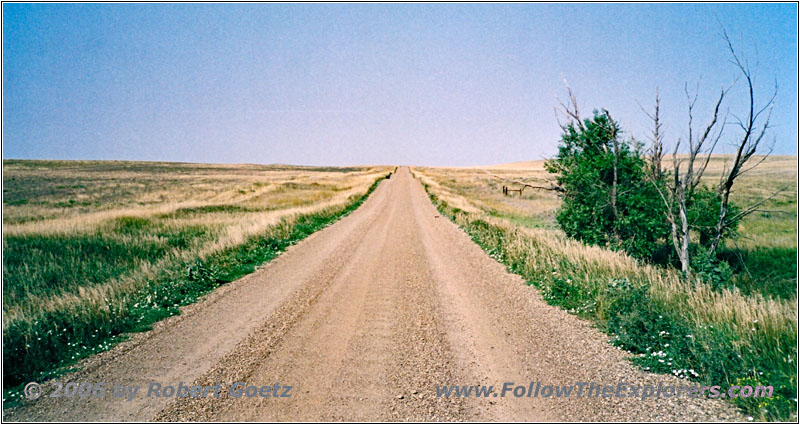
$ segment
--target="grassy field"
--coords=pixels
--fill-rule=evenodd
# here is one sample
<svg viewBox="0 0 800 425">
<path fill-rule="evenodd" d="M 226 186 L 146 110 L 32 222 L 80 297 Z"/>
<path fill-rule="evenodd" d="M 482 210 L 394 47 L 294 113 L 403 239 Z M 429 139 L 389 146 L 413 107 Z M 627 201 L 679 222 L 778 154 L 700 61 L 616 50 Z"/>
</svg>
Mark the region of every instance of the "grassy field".
<svg viewBox="0 0 800 425">
<path fill-rule="evenodd" d="M 502 186 L 519 187 L 518 181 L 546 186 L 547 174 L 540 161 L 479 168 L 417 168 L 413 170 L 441 212 L 459 225 L 492 256 L 539 289 L 548 302 L 594 322 L 610 336 L 610 342 L 630 351 L 634 362 L 647 370 L 675 375 L 714 385 L 738 385 L 756 383 L 775 386 L 776 397 L 770 399 L 736 399 L 735 403 L 756 420 L 797 420 L 797 331 L 796 158 L 774 157 L 737 183 L 734 200 L 744 206 L 763 195 L 784 187 L 789 188 L 764 205 L 765 212 L 754 213 L 741 223 L 739 241 L 729 243 L 724 252 L 736 272 L 731 289 L 713 290 L 704 282 L 684 282 L 674 269 L 644 264 L 623 254 L 596 247 L 590 247 L 566 238 L 556 225 L 555 214 L 560 202 L 555 192 L 525 189 L 522 195 L 503 196 Z M 724 158 L 715 158 L 708 171 L 709 184 L 719 178 Z"/>
<path fill-rule="evenodd" d="M 745 294 L 755 293 L 789 300 L 796 297 L 797 287 L 797 230 L 796 226 L 797 214 L 797 161 L 795 157 L 769 157 L 765 162 L 737 181 L 731 200 L 739 205 L 746 207 L 785 188 L 762 206 L 762 210 L 747 216 L 739 226 L 739 238 L 727 242 L 721 253 L 736 271 L 732 284 Z M 554 216 L 561 202 L 555 192 L 526 188 L 521 196 L 502 196 L 502 185 L 519 188 L 518 182 L 546 186 L 549 175 L 544 169 L 544 161 L 532 161 L 475 168 L 425 169 L 425 173 L 456 194 L 466 197 L 473 204 L 489 215 L 507 220 L 524 227 L 549 229 L 561 235 Z M 713 158 L 708 167 L 705 180 L 710 185 L 718 183 L 726 157 L 719 156 Z M 670 167 L 670 160 L 665 159 L 664 168 Z"/>
<path fill-rule="evenodd" d="M 91 353 L 106 349 L 128 332 L 143 330 L 156 321 L 179 312 L 179 306 L 194 302 L 199 296 L 254 269 L 289 246 L 354 209 L 392 169 L 385 167 L 344 168 L 89 161 L 29 161 L 7 160 L 3 164 L 4 193 L 3 200 L 3 323 L 4 389 L 54 373 Z"/>
</svg>

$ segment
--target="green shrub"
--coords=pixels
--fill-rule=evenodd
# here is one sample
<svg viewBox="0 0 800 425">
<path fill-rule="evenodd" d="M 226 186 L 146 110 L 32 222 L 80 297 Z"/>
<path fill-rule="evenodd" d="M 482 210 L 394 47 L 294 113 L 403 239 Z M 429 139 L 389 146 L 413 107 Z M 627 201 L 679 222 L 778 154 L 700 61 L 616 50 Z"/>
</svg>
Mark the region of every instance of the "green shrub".
<svg viewBox="0 0 800 425">
<path fill-rule="evenodd" d="M 726 261 L 708 257 L 707 253 L 701 248 L 696 250 L 691 257 L 691 266 L 697 277 L 707 283 L 715 290 L 729 289 L 733 286 L 732 281 L 733 272 L 730 266 Z"/>
<path fill-rule="evenodd" d="M 547 171 L 556 175 L 558 184 L 563 190 L 563 202 L 557 213 L 556 219 L 562 230 L 570 237 L 591 245 L 598 245 L 623 250 L 638 258 L 650 259 L 668 233 L 668 227 L 664 218 L 652 212 L 663 210 L 663 202 L 653 183 L 647 180 L 645 173 L 646 162 L 640 152 L 640 145 L 632 140 L 622 140 L 617 122 L 613 120 L 607 111 L 596 112 L 592 119 L 587 119 L 580 125 L 573 122 L 562 127 L 564 131 L 557 156 L 546 162 Z M 616 196 L 614 190 L 614 179 L 615 161 L 616 165 Z M 615 144 L 618 148 L 615 155 Z"/>
<path fill-rule="evenodd" d="M 705 247 L 709 247 L 713 238 L 718 220 L 722 201 L 721 196 L 718 192 L 707 187 L 703 186 L 698 188 L 692 193 L 687 201 L 687 215 L 690 227 L 698 233 L 700 246 Z M 727 225 L 722 235 L 722 240 L 729 237 L 736 237 L 739 220 L 737 216 L 741 209 L 733 202 L 729 202 L 728 205 Z"/>
</svg>

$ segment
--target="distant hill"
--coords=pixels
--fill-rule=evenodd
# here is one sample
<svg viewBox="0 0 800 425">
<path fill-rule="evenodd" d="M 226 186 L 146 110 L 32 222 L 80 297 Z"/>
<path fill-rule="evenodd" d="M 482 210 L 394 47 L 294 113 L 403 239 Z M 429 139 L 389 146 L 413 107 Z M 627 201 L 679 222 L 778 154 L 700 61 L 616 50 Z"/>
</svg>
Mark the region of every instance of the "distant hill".
<svg viewBox="0 0 800 425">
<path fill-rule="evenodd" d="M 536 160 L 534 161 L 523 161 L 492 165 L 481 167 L 473 167 L 476 168 L 503 170 L 543 170 L 545 160 Z M 782 169 L 791 168 L 797 168 L 798 157 L 793 155 L 770 155 L 765 162 L 760 165 L 759 168 L 766 167 Z M 727 161 L 732 159 L 733 155 L 729 154 L 714 154 L 709 164 L 709 172 L 720 172 Z M 663 159 L 663 167 L 671 167 L 672 163 L 672 157 L 668 154 Z M 750 164 L 755 164 L 759 159 L 754 157 L 750 160 Z M 678 155 L 679 158 L 686 158 L 688 155 Z"/>
<path fill-rule="evenodd" d="M 491 165 L 483 167 L 474 167 L 477 168 L 491 169 L 504 170 L 510 170 L 514 169 L 525 170 L 543 170 L 545 160 L 536 160 L 534 161 L 526 161 L 516 162 L 501 164 Z"/>
</svg>

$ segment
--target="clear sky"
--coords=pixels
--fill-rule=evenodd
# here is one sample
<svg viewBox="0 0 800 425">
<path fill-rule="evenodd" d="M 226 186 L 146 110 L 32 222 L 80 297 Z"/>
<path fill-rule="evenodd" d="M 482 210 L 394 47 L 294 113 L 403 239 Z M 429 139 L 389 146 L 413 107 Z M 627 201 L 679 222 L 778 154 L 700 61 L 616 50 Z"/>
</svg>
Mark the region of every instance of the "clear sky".
<svg viewBox="0 0 800 425">
<path fill-rule="evenodd" d="M 737 76 L 719 31 L 721 22 L 753 67 L 758 93 L 765 101 L 775 82 L 780 86 L 773 117 L 775 153 L 797 155 L 797 6 L 793 4 L 205 4 L 4 4 L 3 9 L 3 158 L 155 160 L 234 163 L 476 165 L 539 159 L 555 154 L 559 138 L 555 95 L 564 96 L 562 74 L 576 93 L 583 113 L 606 107 L 630 136 L 645 140 L 650 127 L 638 104 L 649 107 L 660 88 L 668 143 L 687 133 L 684 84 L 700 85 L 697 119 L 708 116 L 710 99 Z M 732 113 L 744 114 L 743 84 L 739 83 L 727 106 Z"/>
</svg>

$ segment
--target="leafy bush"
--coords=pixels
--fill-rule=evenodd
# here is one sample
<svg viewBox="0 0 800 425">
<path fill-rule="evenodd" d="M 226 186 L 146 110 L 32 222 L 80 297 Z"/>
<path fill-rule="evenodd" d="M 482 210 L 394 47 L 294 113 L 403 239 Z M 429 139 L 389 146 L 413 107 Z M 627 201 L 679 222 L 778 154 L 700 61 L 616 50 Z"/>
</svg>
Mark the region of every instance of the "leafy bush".
<svg viewBox="0 0 800 425">
<path fill-rule="evenodd" d="M 700 247 L 691 257 L 691 266 L 696 276 L 710 285 L 713 289 L 718 290 L 732 287 L 732 281 L 733 271 L 730 266 L 726 261 L 708 257 L 708 256 Z"/>
<path fill-rule="evenodd" d="M 594 117 L 584 121 L 582 125 L 571 123 L 563 127 L 564 131 L 556 158 L 547 162 L 546 167 L 549 172 L 557 175 L 557 182 L 564 191 L 563 202 L 557 214 L 557 222 L 567 235 L 592 245 L 599 245 L 622 250 L 638 258 L 651 258 L 668 232 L 666 221 L 659 215 L 652 212 L 663 209 L 662 201 L 654 184 L 646 179 L 645 170 L 646 163 L 640 151 L 641 146 L 634 141 L 621 139 L 618 123 L 612 119 L 607 111 L 595 112 Z M 616 165 L 616 196 L 613 191 L 615 161 Z"/>
<path fill-rule="evenodd" d="M 720 194 L 716 191 L 704 186 L 699 188 L 693 192 L 687 202 L 687 214 L 691 228 L 697 231 L 699 236 L 699 244 L 704 247 L 708 247 L 712 240 L 719 217 L 721 202 Z M 736 217 L 741 209 L 734 203 L 729 201 L 727 220 L 728 224 L 722 235 L 723 238 L 731 237 L 735 237 L 739 221 Z"/>
</svg>

